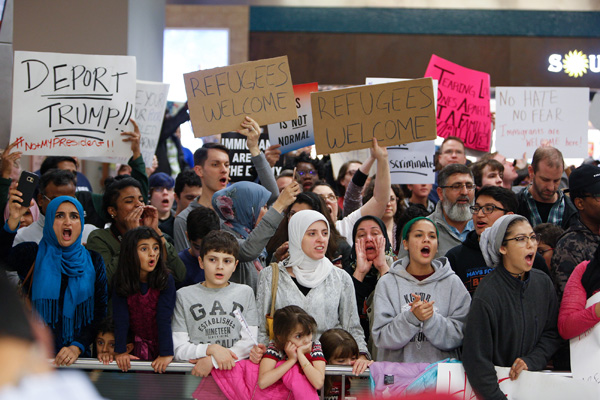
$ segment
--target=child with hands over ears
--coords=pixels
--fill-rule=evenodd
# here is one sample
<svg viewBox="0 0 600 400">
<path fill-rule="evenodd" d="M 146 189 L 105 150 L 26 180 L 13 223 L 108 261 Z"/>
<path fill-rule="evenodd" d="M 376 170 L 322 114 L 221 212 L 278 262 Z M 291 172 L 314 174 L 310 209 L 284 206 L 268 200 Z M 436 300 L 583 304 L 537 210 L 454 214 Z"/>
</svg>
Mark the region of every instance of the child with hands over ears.
<svg viewBox="0 0 600 400">
<path fill-rule="evenodd" d="M 205 278 L 203 282 L 182 288 L 177 291 L 177 298 L 172 322 L 173 340 L 176 360 L 189 361 L 195 364 L 191 375 L 207 377 L 214 368 L 227 371 L 233 369 L 237 361 L 248 358 L 257 365 L 265 350 L 265 345 L 254 345 L 258 331 L 258 321 L 256 305 L 253 289 L 247 285 L 234 283 L 229 281 L 238 264 L 239 244 L 235 237 L 227 231 L 210 231 L 202 240 L 198 259 L 200 266 L 204 271 Z M 241 312 L 248 325 L 248 329 L 244 328 L 234 313 L 237 309 Z"/>
<path fill-rule="evenodd" d="M 165 264 L 165 254 L 161 239 L 154 229 L 146 226 L 140 226 L 126 232 L 122 240 L 119 261 L 113 280 L 113 316 L 115 324 L 115 359 L 119 368 L 124 372 L 130 369 L 130 359 L 153 360 L 152 365 L 155 372 L 163 373 L 173 358 L 173 344 L 171 326 L 171 318 L 175 304 L 175 283 Z M 127 352 L 127 336 L 130 329 L 134 336 L 133 356 Z"/>
<path fill-rule="evenodd" d="M 265 389 L 278 381 L 298 363 L 300 368 L 312 386 L 316 389 L 320 389 L 324 383 L 326 362 L 322 352 L 320 343 L 312 340 L 317 328 L 316 321 L 300 307 L 292 305 L 276 310 L 273 317 L 273 328 L 274 338 L 269 344 L 266 352 L 260 363 L 258 384 L 261 389 Z"/>
</svg>

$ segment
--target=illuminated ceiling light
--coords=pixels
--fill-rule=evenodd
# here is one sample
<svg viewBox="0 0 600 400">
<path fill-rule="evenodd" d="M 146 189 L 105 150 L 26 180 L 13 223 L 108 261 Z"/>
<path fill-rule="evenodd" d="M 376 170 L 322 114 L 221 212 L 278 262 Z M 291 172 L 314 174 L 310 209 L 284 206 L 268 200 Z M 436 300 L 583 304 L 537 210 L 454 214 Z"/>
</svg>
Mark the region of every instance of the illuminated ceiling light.
<svg viewBox="0 0 600 400">
<path fill-rule="evenodd" d="M 575 77 L 575 78 L 583 76 L 587 72 L 589 65 L 588 57 L 581 51 L 574 50 L 565 55 L 563 62 L 563 67 L 565 72 L 571 77 Z"/>
</svg>

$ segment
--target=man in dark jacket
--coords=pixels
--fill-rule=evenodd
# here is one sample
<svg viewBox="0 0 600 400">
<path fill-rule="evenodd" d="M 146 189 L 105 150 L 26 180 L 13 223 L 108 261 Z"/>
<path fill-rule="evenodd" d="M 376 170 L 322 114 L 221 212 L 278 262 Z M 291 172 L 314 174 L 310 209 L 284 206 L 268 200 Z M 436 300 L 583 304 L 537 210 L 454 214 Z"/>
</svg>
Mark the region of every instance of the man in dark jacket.
<svg viewBox="0 0 600 400">
<path fill-rule="evenodd" d="M 570 225 L 573 216 L 577 214 L 577 210 L 570 199 L 563 194 L 559 187 L 564 170 L 564 162 L 562 154 L 558 149 L 551 147 L 540 147 L 534 152 L 532 163 L 528 168 L 530 177 L 532 183 L 518 194 L 519 207 L 517 213 L 527 218 L 533 227 L 546 222 L 563 227 L 566 231 Z"/>
<path fill-rule="evenodd" d="M 475 205 L 470 208 L 473 215 L 474 230 L 469 233 L 463 243 L 449 250 L 446 254 L 452 268 L 462 281 L 472 297 L 479 284 L 485 275 L 492 271 L 493 267 L 486 265 L 479 244 L 479 239 L 482 232 L 493 224 L 500 217 L 507 214 L 513 214 L 517 207 L 517 197 L 511 190 L 500 187 L 486 186 L 476 193 Z M 536 254 L 533 267 L 549 274 L 542 255 Z"/>
<path fill-rule="evenodd" d="M 569 187 L 570 197 L 578 212 L 577 216 L 573 218 L 571 225 L 562 235 L 557 242 L 551 262 L 551 267 L 560 301 L 567 281 L 576 266 L 583 261 L 590 260 L 600 242 L 600 168 L 592 165 L 582 165 L 571 173 L 569 180 Z"/>
</svg>

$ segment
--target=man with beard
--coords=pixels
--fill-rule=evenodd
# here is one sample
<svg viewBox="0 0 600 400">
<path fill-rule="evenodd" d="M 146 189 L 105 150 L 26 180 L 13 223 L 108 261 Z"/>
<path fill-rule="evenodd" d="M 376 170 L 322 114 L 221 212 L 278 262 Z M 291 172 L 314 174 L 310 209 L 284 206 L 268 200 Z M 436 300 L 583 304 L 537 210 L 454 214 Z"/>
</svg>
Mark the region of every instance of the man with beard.
<svg viewBox="0 0 600 400">
<path fill-rule="evenodd" d="M 563 194 L 559 187 L 564 169 L 564 162 L 562 154 L 558 149 L 551 147 L 539 147 L 534 153 L 531 165 L 528 167 L 531 184 L 518 193 L 519 206 L 517 213 L 527 218 L 533 227 L 546 222 L 568 229 L 572 221 L 577 214 L 577 210 L 570 199 Z"/>
<path fill-rule="evenodd" d="M 470 169 L 466 166 L 462 164 L 450 164 L 443 168 L 438 175 L 438 185 L 437 190 L 440 200 L 437 204 L 434 212 L 429 217 L 436 225 L 438 229 L 438 249 L 435 258 L 443 256 L 452 248 L 461 244 L 466 238 L 468 233 L 474 229 L 470 207 L 473 205 L 475 186 L 473 176 Z M 399 257 L 403 257 L 408 254 L 402 246 L 399 252 Z"/>
</svg>

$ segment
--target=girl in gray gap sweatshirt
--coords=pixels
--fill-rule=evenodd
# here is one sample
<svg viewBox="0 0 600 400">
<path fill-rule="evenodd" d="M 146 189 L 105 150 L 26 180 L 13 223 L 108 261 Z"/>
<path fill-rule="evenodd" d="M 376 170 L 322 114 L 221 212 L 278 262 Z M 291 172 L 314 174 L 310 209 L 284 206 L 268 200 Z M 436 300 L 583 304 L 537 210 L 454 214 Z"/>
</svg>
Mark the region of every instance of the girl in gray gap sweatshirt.
<svg viewBox="0 0 600 400">
<path fill-rule="evenodd" d="M 462 331 L 469 309 L 471 299 L 464 285 L 450 267 L 449 263 L 445 257 L 433 259 L 437 251 L 437 228 L 430 219 L 419 217 L 407 222 L 402 233 L 403 243 L 409 255 L 395 262 L 388 273 L 380 278 L 375 290 L 374 301 L 374 320 L 372 328 L 373 340 L 378 349 L 377 361 L 406 362 L 434 362 L 457 355 L 456 349 L 462 345 L 463 337 Z"/>
</svg>

